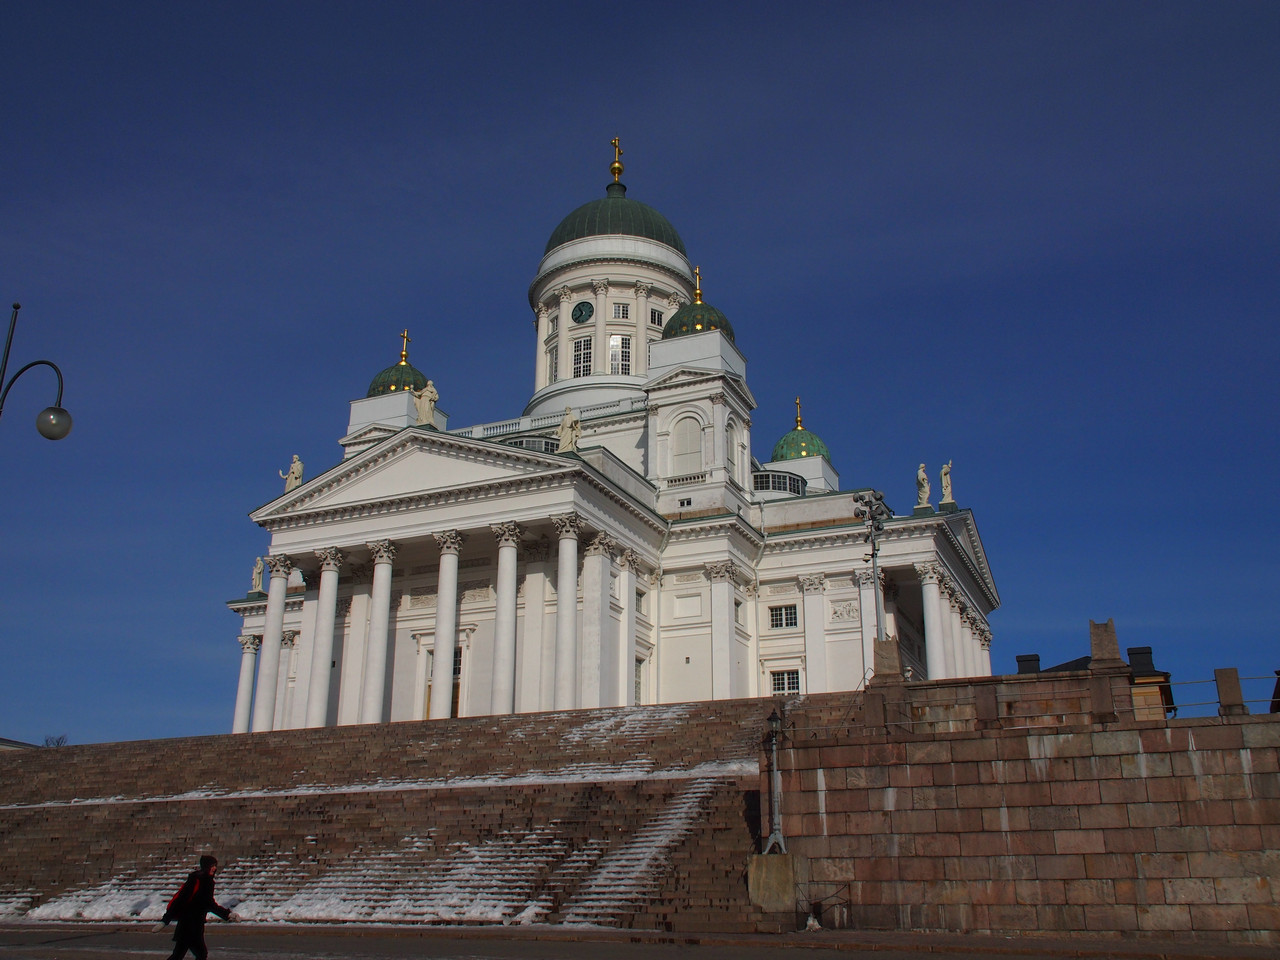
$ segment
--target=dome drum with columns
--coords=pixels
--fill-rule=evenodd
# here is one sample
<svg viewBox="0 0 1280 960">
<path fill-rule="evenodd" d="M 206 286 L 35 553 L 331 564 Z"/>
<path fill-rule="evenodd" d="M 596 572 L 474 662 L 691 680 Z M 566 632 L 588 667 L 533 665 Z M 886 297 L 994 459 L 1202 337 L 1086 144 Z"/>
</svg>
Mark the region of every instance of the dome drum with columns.
<svg viewBox="0 0 1280 960">
<path fill-rule="evenodd" d="M 971 513 L 949 501 L 939 513 L 926 505 L 884 521 L 877 584 L 870 575 L 863 489 L 842 490 L 829 448 L 800 419 L 763 464 L 750 453 L 754 397 L 747 384 L 747 363 L 727 316 L 702 301 L 702 271 L 691 267 L 677 231 L 658 211 L 626 197 L 618 141 L 606 195 L 575 210 L 553 231 L 529 292 L 535 320 L 534 393 L 519 417 L 451 429 L 427 375 L 408 364 L 406 329 L 399 362 L 376 376 L 365 397 L 352 402 L 340 462 L 251 514 L 270 537 L 264 587 L 228 604 L 240 617 L 240 679 L 232 729 L 238 731 L 859 689 L 878 669 L 921 679 L 989 674 L 989 616 L 1000 603 Z M 890 643 L 878 655 L 873 642 L 879 628 Z M 883 622 L 876 622 L 876 591 L 883 599 Z"/>
</svg>

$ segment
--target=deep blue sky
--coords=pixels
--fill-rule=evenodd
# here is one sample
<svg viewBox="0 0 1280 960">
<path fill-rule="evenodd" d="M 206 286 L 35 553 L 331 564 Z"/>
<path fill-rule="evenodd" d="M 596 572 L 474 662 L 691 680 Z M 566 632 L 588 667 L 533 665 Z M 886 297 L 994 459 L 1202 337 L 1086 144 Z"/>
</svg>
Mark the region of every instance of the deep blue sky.
<svg viewBox="0 0 1280 960">
<path fill-rule="evenodd" d="M 410 328 L 412 361 L 434 379 L 455 427 L 519 414 L 532 389 L 534 349 L 526 291 L 549 233 L 571 208 L 603 194 L 613 135 L 622 136 L 630 195 L 665 212 L 704 271 L 706 298 L 733 320 L 757 401 L 753 452 L 763 458 L 792 423 L 794 395 L 805 397 L 805 422 L 829 444 L 844 487 L 879 486 L 899 512 L 912 507 L 916 463 L 953 459 L 956 499 L 975 510 L 1004 606 L 992 616 L 998 672 L 1028 651 L 1054 662 L 1087 653 L 1087 619 L 1115 617 L 1122 647 L 1149 644 L 1176 680 L 1207 680 L 1216 665 L 1267 675 L 1280 666 L 1276 490 L 1280 280 L 1280 6 L 1273 3 L 1096 3 L 564 4 L 8 2 L 0 6 L 0 300 L 24 304 L 9 370 L 40 357 L 61 365 L 75 430 L 56 445 L 34 432 L 33 415 L 53 399 L 53 375 L 37 369 L 17 383 L 0 420 L 0 736 L 31 741 L 65 733 L 74 742 L 222 732 L 230 728 L 239 650 L 227 598 L 242 595 L 267 538 L 245 515 L 280 492 L 278 473 L 297 452 L 312 476 L 338 460 L 350 402 L 398 355 L 400 329 Z"/>
</svg>

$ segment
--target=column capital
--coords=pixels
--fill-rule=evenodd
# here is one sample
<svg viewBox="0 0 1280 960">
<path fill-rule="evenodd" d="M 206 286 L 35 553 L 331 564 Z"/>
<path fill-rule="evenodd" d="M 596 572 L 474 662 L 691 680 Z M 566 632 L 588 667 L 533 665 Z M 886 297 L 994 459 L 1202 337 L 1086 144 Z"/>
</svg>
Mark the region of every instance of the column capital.
<svg viewBox="0 0 1280 960">
<path fill-rule="evenodd" d="M 299 635 L 299 631 L 295 630 L 283 630 L 281 637 L 281 647 L 293 647 Z"/>
<path fill-rule="evenodd" d="M 261 646 L 262 642 L 262 635 L 258 634 L 242 635 L 237 639 L 244 653 L 257 653 Z"/>
<path fill-rule="evenodd" d="M 640 573 L 641 565 L 640 557 L 631 548 L 622 550 L 618 558 L 618 564 L 622 569 L 630 571 L 634 573 Z"/>
<path fill-rule="evenodd" d="M 618 541 L 607 533 L 601 532 L 594 536 L 584 551 L 586 556 L 604 556 L 611 559 L 618 547 Z"/>
<path fill-rule="evenodd" d="M 634 292 L 637 297 L 648 297 L 651 289 L 651 284 L 644 281 L 636 281 L 634 285 Z"/>
<path fill-rule="evenodd" d="M 539 302 L 534 309 L 538 322 L 545 322 L 549 314 L 549 310 L 545 304 Z"/>
<path fill-rule="evenodd" d="M 574 513 L 562 516 L 550 518 L 560 539 L 577 539 L 584 525 L 583 519 Z"/>
<path fill-rule="evenodd" d="M 595 279 L 591 280 L 592 287 L 594 294 L 598 296 L 607 295 L 609 288 L 609 280 L 607 279 Z"/>
<path fill-rule="evenodd" d="M 725 404 L 726 400 L 725 394 L 722 392 L 712 393 L 710 397 L 711 402 L 715 405 L 721 405 Z"/>
<path fill-rule="evenodd" d="M 337 571 L 345 559 L 342 552 L 336 547 L 329 547 L 315 551 L 315 556 L 320 562 L 321 571 Z"/>
<path fill-rule="evenodd" d="M 729 582 L 736 585 L 740 578 L 736 565 L 730 560 L 709 563 L 704 566 L 706 574 L 711 582 Z"/>
<path fill-rule="evenodd" d="M 797 577 L 798 581 L 802 591 L 806 594 L 816 594 L 824 592 L 825 588 L 825 574 L 817 573 L 819 574 L 804 574 Z"/>
<path fill-rule="evenodd" d="M 522 529 L 517 523 L 510 521 L 491 525 L 491 530 L 497 540 L 499 546 L 519 546 L 522 533 Z"/>
<path fill-rule="evenodd" d="M 673 292 L 667 299 L 667 305 L 670 310 L 675 310 L 684 304 L 689 302 L 687 297 L 678 292 Z"/>
<path fill-rule="evenodd" d="M 432 534 L 442 554 L 458 554 L 466 537 L 457 530 L 450 530 Z"/>
<path fill-rule="evenodd" d="M 873 575 L 869 568 L 855 573 L 855 578 L 858 586 L 864 588 L 873 586 L 874 580 Z"/>
<path fill-rule="evenodd" d="M 268 569 L 269 573 L 271 579 L 279 578 L 283 578 L 287 579 L 293 568 L 292 558 L 287 555 L 280 554 L 265 557 L 264 561 Z"/>
<path fill-rule="evenodd" d="M 572 299 L 574 295 L 571 289 L 566 284 L 555 291 L 555 294 L 563 304 Z"/>
<path fill-rule="evenodd" d="M 914 568 L 922 583 L 938 584 L 942 577 L 941 571 L 937 563 L 933 562 L 915 563 Z"/>
<path fill-rule="evenodd" d="M 393 562 L 398 551 L 396 544 L 389 540 L 383 540 L 366 543 L 375 564 L 385 563 L 389 563 Z"/>
</svg>

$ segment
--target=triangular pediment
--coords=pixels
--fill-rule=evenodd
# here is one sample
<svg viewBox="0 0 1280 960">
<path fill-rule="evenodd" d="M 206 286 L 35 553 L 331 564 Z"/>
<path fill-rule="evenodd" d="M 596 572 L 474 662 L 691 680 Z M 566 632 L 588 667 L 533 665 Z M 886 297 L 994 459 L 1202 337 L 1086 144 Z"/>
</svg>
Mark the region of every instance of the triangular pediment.
<svg viewBox="0 0 1280 960">
<path fill-rule="evenodd" d="M 279 516 L 337 509 L 459 489 L 476 489 L 575 469 L 575 461 L 483 441 L 441 433 L 424 428 L 404 430 L 359 453 L 255 512 L 252 518 L 259 521 Z"/>
<path fill-rule="evenodd" d="M 714 382 L 724 384 L 737 392 L 751 409 L 756 408 L 756 403 L 744 379 L 736 374 L 719 369 L 700 368 L 696 366 L 686 365 L 670 371 L 646 383 L 644 388 L 651 396 L 662 391 Z"/>
<path fill-rule="evenodd" d="M 947 524 L 957 544 L 977 570 L 995 602 L 998 606 L 999 600 L 984 548 L 971 513 L 967 510 L 946 519 Z"/>
</svg>

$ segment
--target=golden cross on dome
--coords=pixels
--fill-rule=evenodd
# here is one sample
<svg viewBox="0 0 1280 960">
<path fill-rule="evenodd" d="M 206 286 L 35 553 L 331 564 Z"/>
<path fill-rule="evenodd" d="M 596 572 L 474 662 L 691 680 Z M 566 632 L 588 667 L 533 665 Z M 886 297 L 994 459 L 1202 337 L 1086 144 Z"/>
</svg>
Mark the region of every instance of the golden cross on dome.
<svg viewBox="0 0 1280 960">
<path fill-rule="evenodd" d="M 695 303 L 700 304 L 702 303 L 701 279 L 700 272 L 700 266 L 695 266 L 694 272 L 696 280 L 695 289 Z"/>
<path fill-rule="evenodd" d="M 623 152 L 620 146 L 620 138 L 616 135 L 610 142 L 614 149 L 615 155 L 614 160 L 610 167 L 615 183 L 619 181 L 619 178 L 624 169 L 624 167 L 620 160 Z"/>
<path fill-rule="evenodd" d="M 400 364 L 407 364 L 407 345 L 411 340 L 406 329 L 402 331 L 402 347 Z"/>
<path fill-rule="evenodd" d="M 801 415 L 801 401 L 799 396 L 795 397 L 796 413 L 796 430 L 803 430 Z"/>
</svg>

